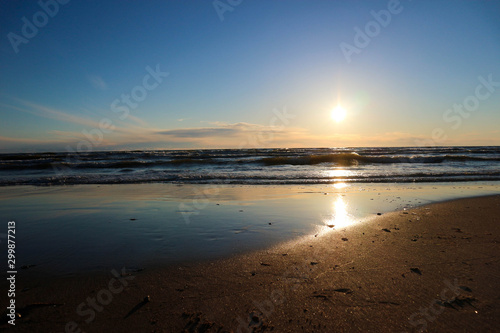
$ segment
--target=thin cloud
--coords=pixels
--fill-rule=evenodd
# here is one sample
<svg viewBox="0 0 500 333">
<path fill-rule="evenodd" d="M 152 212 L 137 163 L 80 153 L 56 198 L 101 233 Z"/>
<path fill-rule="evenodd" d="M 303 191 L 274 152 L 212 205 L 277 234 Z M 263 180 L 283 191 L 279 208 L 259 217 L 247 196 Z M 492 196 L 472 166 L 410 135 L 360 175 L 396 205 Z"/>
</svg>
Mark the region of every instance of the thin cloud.
<svg viewBox="0 0 500 333">
<path fill-rule="evenodd" d="M 101 90 L 105 90 L 109 87 L 108 86 L 104 80 L 103 81 L 102 77 L 95 75 L 87 75 L 87 79 L 91 84 L 94 88 Z"/>
<path fill-rule="evenodd" d="M 47 118 L 64 122 L 78 124 L 84 126 L 95 127 L 99 127 L 99 123 L 95 121 L 74 115 L 52 108 L 40 105 L 27 101 L 15 98 L 21 104 L 29 108 L 23 108 L 11 105 L 1 104 L 1 106 L 7 107 L 12 109 L 45 118 Z"/>
<path fill-rule="evenodd" d="M 242 135 L 276 132 L 282 131 L 282 129 L 277 127 L 246 123 L 242 122 L 230 124 L 231 123 L 217 122 L 211 122 L 217 126 L 210 127 L 188 128 L 164 130 L 155 132 L 158 134 L 176 138 L 211 138 L 220 137 L 226 138 L 230 136 L 232 137 Z"/>
<path fill-rule="evenodd" d="M 161 131 L 157 132 L 157 134 L 180 138 L 199 138 L 219 136 L 231 136 L 238 132 L 236 129 L 226 128 L 194 128 L 190 129 L 177 129 Z"/>
<path fill-rule="evenodd" d="M 82 130 L 86 128 L 100 128 L 100 122 L 74 115 L 64 111 L 41 105 L 28 101 L 16 98 L 12 98 L 24 106 L 22 107 L 0 103 L 1 106 L 26 113 L 34 115 L 39 117 L 51 119 L 67 123 L 82 125 Z M 119 119 L 110 119 L 114 127 L 113 132 L 127 133 L 131 130 L 139 131 L 144 129 L 147 123 L 138 117 L 132 115 L 128 115 L 127 119 L 135 123 L 140 126 L 130 125 Z"/>
<path fill-rule="evenodd" d="M 147 125 L 147 123 L 143 120 L 138 117 L 134 116 L 129 114 L 127 118 L 128 119 L 129 119 L 135 123 L 141 126 L 143 126 L 143 127 Z"/>
<path fill-rule="evenodd" d="M 162 136 L 166 143 L 179 143 L 192 142 L 194 146 L 208 148 L 252 148 L 275 147 L 279 146 L 284 147 L 289 146 L 289 142 L 304 135 L 304 130 L 299 128 L 286 127 L 280 126 L 268 126 L 242 122 L 236 123 L 214 122 L 208 122 L 214 126 L 208 127 L 188 128 L 165 130 L 160 130 L 155 132 L 157 136 Z"/>
</svg>

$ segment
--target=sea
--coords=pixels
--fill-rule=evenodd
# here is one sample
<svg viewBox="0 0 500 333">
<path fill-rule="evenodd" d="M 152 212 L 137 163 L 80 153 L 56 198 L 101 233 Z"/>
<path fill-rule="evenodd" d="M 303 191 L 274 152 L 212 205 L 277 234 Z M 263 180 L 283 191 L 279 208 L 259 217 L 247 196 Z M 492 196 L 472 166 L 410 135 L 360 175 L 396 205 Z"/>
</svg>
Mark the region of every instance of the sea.
<svg viewBox="0 0 500 333">
<path fill-rule="evenodd" d="M 446 147 L 395 147 L 321 148 L 239 149 L 161 150 L 102 151 L 79 153 L 56 152 L 0 154 L 0 186 L 17 185 L 34 185 L 115 184 L 153 183 L 199 184 L 230 184 L 253 185 L 363 183 L 461 182 L 472 181 L 500 181 L 500 146 L 480 146 L 468 147 L 450 146 Z"/>
</svg>

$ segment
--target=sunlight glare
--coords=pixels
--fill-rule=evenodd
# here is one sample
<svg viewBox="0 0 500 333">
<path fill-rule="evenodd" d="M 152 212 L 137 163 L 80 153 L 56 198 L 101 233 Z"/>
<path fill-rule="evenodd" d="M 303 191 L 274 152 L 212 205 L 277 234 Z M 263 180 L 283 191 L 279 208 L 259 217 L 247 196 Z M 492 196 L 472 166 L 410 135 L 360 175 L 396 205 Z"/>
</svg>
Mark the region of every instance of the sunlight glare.
<svg viewBox="0 0 500 333">
<path fill-rule="evenodd" d="M 348 186 L 347 184 L 342 182 L 337 182 L 339 183 L 334 183 L 333 187 L 336 189 L 342 189 Z"/>
<path fill-rule="evenodd" d="M 342 196 L 340 194 L 333 204 L 333 215 L 331 219 L 326 222 L 327 226 L 333 228 L 331 227 L 340 228 L 345 227 L 349 225 L 354 224 L 354 221 L 348 213 L 347 210 L 347 205 Z"/>
<path fill-rule="evenodd" d="M 325 170 L 321 173 L 323 173 L 325 177 L 332 178 L 339 178 L 338 180 L 343 179 L 341 178 L 346 178 L 352 175 L 352 172 L 348 170 L 339 168 L 336 168 L 334 169 Z"/>
<path fill-rule="evenodd" d="M 331 118 L 337 122 L 340 122 L 345 119 L 347 111 L 341 106 L 339 104 L 338 106 L 334 108 L 331 112 Z"/>
</svg>

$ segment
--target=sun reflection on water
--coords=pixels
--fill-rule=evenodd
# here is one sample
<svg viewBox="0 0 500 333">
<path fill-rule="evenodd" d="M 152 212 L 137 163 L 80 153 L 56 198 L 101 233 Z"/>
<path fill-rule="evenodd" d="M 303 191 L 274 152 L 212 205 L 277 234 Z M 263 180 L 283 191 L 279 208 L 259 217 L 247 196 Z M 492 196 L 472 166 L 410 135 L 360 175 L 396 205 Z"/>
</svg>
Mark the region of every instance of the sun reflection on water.
<svg viewBox="0 0 500 333">
<path fill-rule="evenodd" d="M 353 174 L 348 170 L 340 168 L 333 168 L 335 169 L 324 170 L 323 172 L 327 178 L 345 178 Z"/>
<path fill-rule="evenodd" d="M 330 228 L 340 228 L 348 226 L 355 222 L 351 216 L 348 212 L 347 208 L 347 204 L 340 193 L 333 203 L 333 210 L 331 218 L 325 221 L 326 226 Z"/>
</svg>

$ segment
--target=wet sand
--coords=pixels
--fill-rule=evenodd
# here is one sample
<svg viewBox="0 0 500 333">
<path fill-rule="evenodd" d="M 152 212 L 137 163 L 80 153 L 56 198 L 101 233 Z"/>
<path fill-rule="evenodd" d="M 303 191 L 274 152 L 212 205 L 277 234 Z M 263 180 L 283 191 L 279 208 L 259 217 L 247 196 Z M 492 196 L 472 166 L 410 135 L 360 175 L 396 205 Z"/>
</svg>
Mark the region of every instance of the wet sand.
<svg viewBox="0 0 500 333">
<path fill-rule="evenodd" d="M 337 228 L 351 225 L 370 217 L 434 202 L 500 193 L 500 182 L 400 184 L 359 184 L 252 186 L 224 185 L 131 184 L 109 185 L 86 185 L 43 187 L 26 186 L 0 187 L 0 221 L 16 221 L 16 266 L 33 265 L 29 270 L 54 276 L 94 272 L 105 272 L 123 267 L 147 268 L 224 258 L 235 254 L 267 249 L 279 243 L 317 232 L 326 225 L 335 224 Z"/>
<path fill-rule="evenodd" d="M 494 332 L 500 327 L 500 195 L 451 201 L 371 217 L 369 221 L 338 229 L 326 227 L 318 233 L 268 249 L 226 259 L 195 264 L 153 268 L 140 271 L 128 270 L 112 273 L 50 278 L 28 269 L 18 273 L 16 300 L 21 317 L 16 320 L 16 331 L 23 332 L 321 332 L 412 332 L 426 329 L 432 332 Z M 10 328 L 4 322 L 0 328 Z"/>
</svg>

